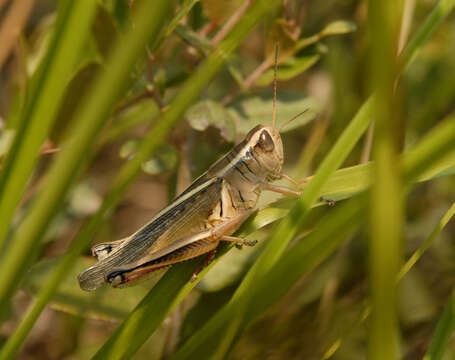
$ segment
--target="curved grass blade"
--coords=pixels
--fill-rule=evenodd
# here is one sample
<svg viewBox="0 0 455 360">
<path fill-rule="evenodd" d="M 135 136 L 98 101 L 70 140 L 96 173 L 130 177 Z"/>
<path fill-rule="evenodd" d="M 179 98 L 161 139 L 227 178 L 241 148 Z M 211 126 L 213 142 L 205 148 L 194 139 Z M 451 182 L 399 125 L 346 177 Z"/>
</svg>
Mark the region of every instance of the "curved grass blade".
<svg viewBox="0 0 455 360">
<path fill-rule="evenodd" d="M 417 262 L 431 245 L 433 242 L 450 220 L 455 214 L 455 202 L 452 205 L 435 228 L 431 233 L 425 240 L 423 243 L 412 255 L 401 268 L 399 272 L 397 277 L 398 281 L 402 279 Z"/>
</svg>

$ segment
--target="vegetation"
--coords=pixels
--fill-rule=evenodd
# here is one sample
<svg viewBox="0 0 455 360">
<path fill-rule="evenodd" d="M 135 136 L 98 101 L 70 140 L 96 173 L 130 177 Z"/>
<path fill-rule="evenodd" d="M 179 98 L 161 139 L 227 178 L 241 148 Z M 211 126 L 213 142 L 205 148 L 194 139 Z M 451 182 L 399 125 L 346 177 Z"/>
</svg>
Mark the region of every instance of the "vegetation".
<svg viewBox="0 0 455 360">
<path fill-rule="evenodd" d="M 452 359 L 455 355 L 453 301 L 453 224 L 455 184 L 455 82 L 451 75 L 455 69 L 453 0 L 426 1 L 346 1 L 312 2 L 269 0 L 173 0 L 116 0 L 41 2 L 19 0 L 0 6 L 2 12 L 0 67 L 0 269 L 0 359 L 24 358 L 119 359 L 267 358 L 290 359 Z M 300 199 L 283 199 L 263 193 L 259 209 L 238 229 L 238 236 L 261 240 L 256 247 L 239 251 L 225 244 L 218 248 L 215 259 L 202 270 L 196 282 L 189 280 L 201 257 L 161 270 L 135 287 L 84 292 L 78 287 L 77 274 L 94 262 L 89 249 L 95 243 L 120 239 L 139 228 L 257 124 L 272 122 L 274 48 L 279 44 L 278 71 L 277 121 L 280 125 L 302 111 L 307 111 L 283 130 L 286 173 L 306 182 Z M 328 207 L 321 196 L 337 201 L 335 207 Z"/>
</svg>

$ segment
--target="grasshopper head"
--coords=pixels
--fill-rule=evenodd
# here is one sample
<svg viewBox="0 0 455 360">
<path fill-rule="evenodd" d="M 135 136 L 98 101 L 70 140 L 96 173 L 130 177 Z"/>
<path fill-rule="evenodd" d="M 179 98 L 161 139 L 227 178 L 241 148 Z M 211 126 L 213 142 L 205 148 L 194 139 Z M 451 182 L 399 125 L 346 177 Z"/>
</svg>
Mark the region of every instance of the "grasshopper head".
<svg viewBox="0 0 455 360">
<path fill-rule="evenodd" d="M 247 138 L 255 158 L 267 173 L 267 177 L 274 179 L 279 178 L 281 171 L 284 156 L 283 153 L 283 145 L 279 131 L 270 126 L 258 125 L 248 133 Z"/>
</svg>

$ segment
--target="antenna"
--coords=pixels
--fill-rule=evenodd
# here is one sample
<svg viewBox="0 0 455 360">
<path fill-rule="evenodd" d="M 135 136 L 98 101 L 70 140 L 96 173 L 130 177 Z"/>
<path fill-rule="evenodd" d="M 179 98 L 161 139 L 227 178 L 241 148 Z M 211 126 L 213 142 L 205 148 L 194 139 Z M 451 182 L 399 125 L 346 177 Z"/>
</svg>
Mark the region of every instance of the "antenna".
<svg viewBox="0 0 455 360">
<path fill-rule="evenodd" d="M 273 110 L 272 127 L 275 128 L 276 116 L 276 108 L 277 80 L 277 63 L 278 59 L 279 45 L 277 41 L 275 48 L 275 54 L 274 71 L 273 90 L 274 91 L 273 98 Z"/>
<path fill-rule="evenodd" d="M 280 133 L 282 129 L 294 120 L 298 118 L 300 116 L 308 111 L 309 110 L 308 108 L 296 115 L 292 118 L 288 120 L 280 126 L 279 130 L 277 131 Z"/>
</svg>

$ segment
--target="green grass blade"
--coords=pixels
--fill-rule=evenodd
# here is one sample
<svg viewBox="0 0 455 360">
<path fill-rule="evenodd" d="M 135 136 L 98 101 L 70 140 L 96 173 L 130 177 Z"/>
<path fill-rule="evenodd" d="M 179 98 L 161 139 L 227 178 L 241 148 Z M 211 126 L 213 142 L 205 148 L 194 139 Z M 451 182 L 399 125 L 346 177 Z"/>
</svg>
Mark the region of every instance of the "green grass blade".
<svg viewBox="0 0 455 360">
<path fill-rule="evenodd" d="M 164 0 L 158 1 L 147 1 L 139 11 L 136 25 L 126 37 L 121 39 L 106 66 L 105 70 L 95 84 L 93 90 L 79 113 L 75 114 L 73 130 L 67 133 L 72 135 L 64 142 L 61 152 L 46 176 L 45 185 L 30 210 L 29 214 L 13 236 L 11 244 L 0 265 L 0 269 L 6 278 L 0 283 L 0 308 L 4 309 L 7 301 L 27 269 L 26 265 L 33 259 L 33 254 L 50 221 L 57 211 L 77 172 L 86 159 L 87 155 L 94 144 L 94 140 L 108 118 L 109 114 L 119 97 L 128 87 L 131 80 L 130 73 L 139 57 L 144 51 L 146 45 L 153 36 L 157 36 L 173 9 L 172 3 Z"/>
<path fill-rule="evenodd" d="M 32 85 L 27 95 L 26 103 L 22 111 L 18 129 L 0 176 L 0 250 L 3 246 L 16 209 L 39 156 L 39 150 L 47 136 L 54 122 L 60 102 L 64 93 L 64 89 L 72 73 L 74 65 L 87 38 L 96 8 L 96 3 L 91 0 L 83 0 L 79 1 L 61 1 L 54 33 L 46 55 L 37 72 L 32 79 Z"/>
<path fill-rule="evenodd" d="M 403 278 L 416 263 L 430 246 L 436 238 L 455 214 L 455 202 L 449 209 L 445 214 L 441 220 L 431 233 L 425 240 L 423 243 L 412 255 L 401 268 L 399 272 L 397 277 L 399 282 Z"/>
<path fill-rule="evenodd" d="M 408 44 L 400 55 L 399 60 L 400 65 L 405 68 L 411 63 L 422 47 L 431 37 L 439 26 L 445 19 L 453 9 L 455 5 L 455 0 L 440 0 L 428 16 L 423 24 L 419 28 Z"/>
<path fill-rule="evenodd" d="M 437 327 L 435 333 L 432 338 L 428 350 L 422 360 L 442 360 L 445 351 L 449 342 L 453 335 L 455 328 L 455 292 L 453 292 L 438 322 Z"/>
<path fill-rule="evenodd" d="M 398 294 L 396 280 L 402 257 L 402 235 L 404 224 L 404 196 L 401 178 L 401 166 L 399 157 L 400 131 L 403 127 L 403 120 L 399 117 L 396 105 L 398 95 L 394 90 L 397 66 L 396 57 L 398 40 L 399 18 L 401 11 L 400 2 L 370 0 L 368 4 L 368 21 L 371 38 L 371 79 L 377 95 L 374 108 L 375 120 L 375 128 L 373 153 L 375 162 L 373 169 L 373 182 L 370 201 L 369 259 L 370 281 L 369 286 L 372 308 L 368 331 L 368 359 L 398 359 L 400 354 L 399 345 L 399 329 L 397 313 Z"/>
</svg>

